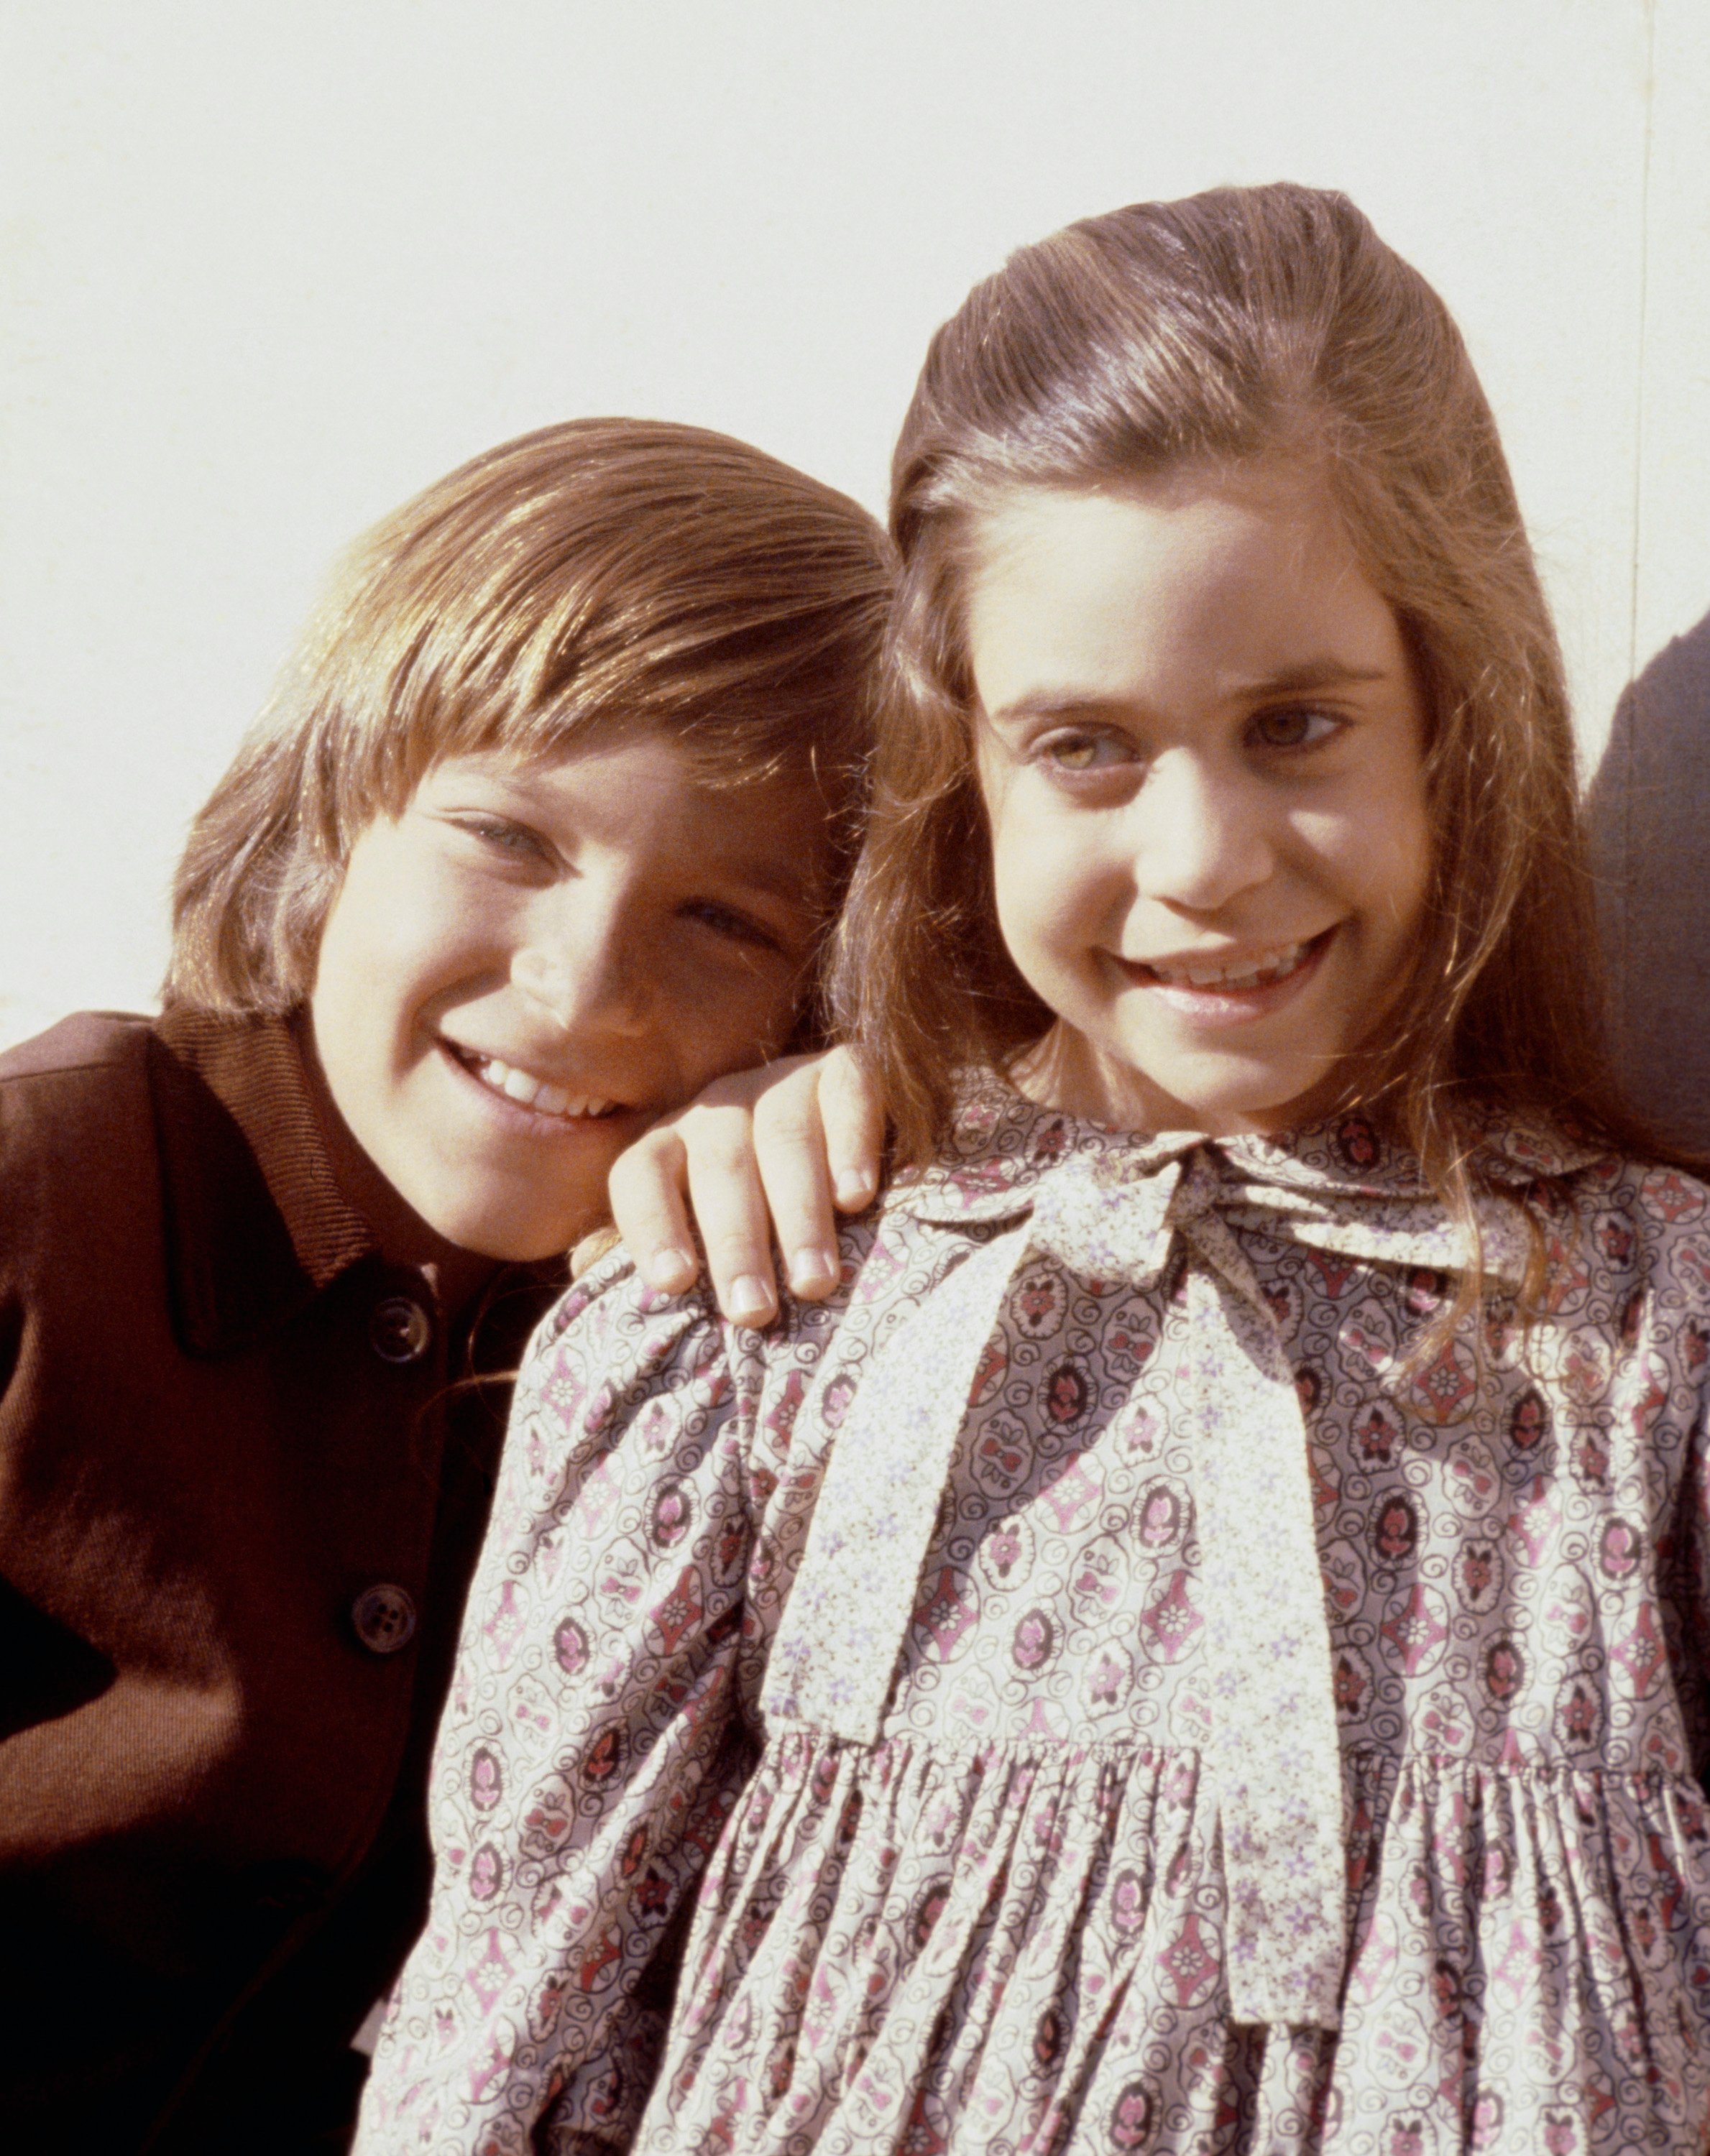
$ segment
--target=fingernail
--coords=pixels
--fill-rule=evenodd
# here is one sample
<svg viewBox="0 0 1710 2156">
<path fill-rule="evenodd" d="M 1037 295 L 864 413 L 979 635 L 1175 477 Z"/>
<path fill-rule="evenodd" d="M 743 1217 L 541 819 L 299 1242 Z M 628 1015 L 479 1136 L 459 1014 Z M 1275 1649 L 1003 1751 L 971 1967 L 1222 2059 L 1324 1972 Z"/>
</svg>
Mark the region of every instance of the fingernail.
<svg viewBox="0 0 1710 2156">
<path fill-rule="evenodd" d="M 840 1205 L 848 1208 L 863 1207 L 869 1200 L 872 1192 L 872 1179 L 865 1171 L 845 1170 L 838 1174 L 835 1183 L 836 1196 Z"/>
<path fill-rule="evenodd" d="M 752 1325 L 772 1315 L 772 1297 L 765 1284 L 756 1276 L 741 1276 L 732 1282 L 729 1296 L 729 1312 L 734 1322 Z"/>
<path fill-rule="evenodd" d="M 791 1285 L 799 1291 L 837 1281 L 838 1268 L 834 1253 L 823 1247 L 804 1246 L 796 1251 L 792 1260 Z"/>
<path fill-rule="evenodd" d="M 655 1286 L 669 1293 L 680 1293 L 692 1283 L 697 1269 L 694 1260 L 688 1253 L 680 1249 L 668 1246 L 654 1251 L 650 1262 Z"/>
</svg>

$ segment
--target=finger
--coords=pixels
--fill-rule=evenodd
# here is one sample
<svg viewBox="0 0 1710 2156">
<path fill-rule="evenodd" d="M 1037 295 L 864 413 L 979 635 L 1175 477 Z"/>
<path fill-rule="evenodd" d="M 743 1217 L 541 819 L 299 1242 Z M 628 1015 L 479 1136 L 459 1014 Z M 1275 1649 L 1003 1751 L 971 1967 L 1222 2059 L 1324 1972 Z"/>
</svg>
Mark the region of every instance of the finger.
<svg viewBox="0 0 1710 2156">
<path fill-rule="evenodd" d="M 872 1201 L 879 1185 L 886 1122 L 877 1087 L 853 1050 L 840 1045 L 825 1057 L 818 1073 L 818 1096 L 828 1170 L 839 1207 L 845 1211 L 860 1211 Z"/>
<path fill-rule="evenodd" d="M 834 1213 L 818 1091 L 818 1060 L 777 1082 L 755 1106 L 754 1143 L 759 1174 L 792 1292 L 805 1299 L 821 1300 L 836 1287 L 840 1276 Z"/>
<path fill-rule="evenodd" d="M 685 1293 L 701 1270 L 685 1203 L 687 1178 L 686 1154 L 681 1135 L 669 1123 L 648 1132 L 614 1162 L 609 1176 L 609 1195 L 616 1229 L 634 1258 L 639 1275 L 652 1289 L 670 1295 Z"/>
<path fill-rule="evenodd" d="M 754 1150 L 752 1118 L 746 1108 L 699 1106 L 687 1112 L 681 1125 L 686 1147 L 690 1203 L 699 1229 L 716 1299 L 727 1318 L 741 1324 L 763 1327 L 776 1315 L 778 1305 L 772 1255 L 770 1221 Z"/>
</svg>

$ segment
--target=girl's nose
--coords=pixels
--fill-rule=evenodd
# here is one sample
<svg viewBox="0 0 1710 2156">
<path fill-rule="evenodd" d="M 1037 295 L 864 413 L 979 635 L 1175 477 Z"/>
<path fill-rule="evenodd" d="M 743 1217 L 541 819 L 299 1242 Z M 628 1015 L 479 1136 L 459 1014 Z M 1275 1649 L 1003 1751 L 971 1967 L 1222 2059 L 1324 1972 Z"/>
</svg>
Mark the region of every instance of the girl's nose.
<svg viewBox="0 0 1710 2156">
<path fill-rule="evenodd" d="M 1191 754 L 1180 752 L 1163 754 L 1153 763 L 1131 808 L 1135 822 L 1135 880 L 1140 896 L 1192 912 L 1214 912 L 1270 878 L 1277 865 L 1271 826 L 1273 806 L 1261 783 L 1246 773 L 1221 769 Z"/>
<path fill-rule="evenodd" d="M 511 964 L 513 982 L 565 1032 L 632 1033 L 644 1023 L 645 972 L 620 893 L 603 897 L 582 883 L 553 891 L 532 912 Z"/>
</svg>

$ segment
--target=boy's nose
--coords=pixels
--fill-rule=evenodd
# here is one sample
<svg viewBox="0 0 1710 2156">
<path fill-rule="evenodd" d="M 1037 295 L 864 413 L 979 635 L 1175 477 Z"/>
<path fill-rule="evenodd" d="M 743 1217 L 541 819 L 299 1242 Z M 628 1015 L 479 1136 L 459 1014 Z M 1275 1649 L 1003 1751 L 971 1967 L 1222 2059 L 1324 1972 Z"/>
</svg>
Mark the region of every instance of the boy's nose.
<svg viewBox="0 0 1710 2156">
<path fill-rule="evenodd" d="M 584 894 L 583 902 L 546 907 L 516 952 L 511 969 L 515 983 L 567 1034 L 582 1029 L 633 1032 L 643 1023 L 645 997 L 644 969 L 631 935 L 626 932 L 622 906 L 588 902 Z"/>
<path fill-rule="evenodd" d="M 1270 878 L 1276 865 L 1271 829 L 1271 806 L 1261 786 L 1243 773 L 1219 769 L 1189 754 L 1161 756 L 1154 763 L 1133 803 L 1136 885 L 1142 896 L 1192 912 L 1212 912 Z"/>
</svg>

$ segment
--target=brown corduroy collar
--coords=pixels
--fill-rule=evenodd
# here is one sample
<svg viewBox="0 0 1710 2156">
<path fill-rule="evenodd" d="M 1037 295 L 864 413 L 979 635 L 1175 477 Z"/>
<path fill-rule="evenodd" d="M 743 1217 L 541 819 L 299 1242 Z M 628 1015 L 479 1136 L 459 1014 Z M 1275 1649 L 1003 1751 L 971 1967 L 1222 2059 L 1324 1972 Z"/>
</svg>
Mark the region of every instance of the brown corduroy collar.
<svg viewBox="0 0 1710 2156">
<path fill-rule="evenodd" d="M 179 1332 L 188 1352 L 212 1357 L 238 1352 L 286 1322 L 352 1264 L 377 1249 L 373 1229 L 343 1194 L 334 1176 L 312 1091 L 289 1024 L 276 1017 L 226 1018 L 182 1009 L 170 1011 L 155 1024 L 149 1073 L 161 1148 Z"/>
</svg>

